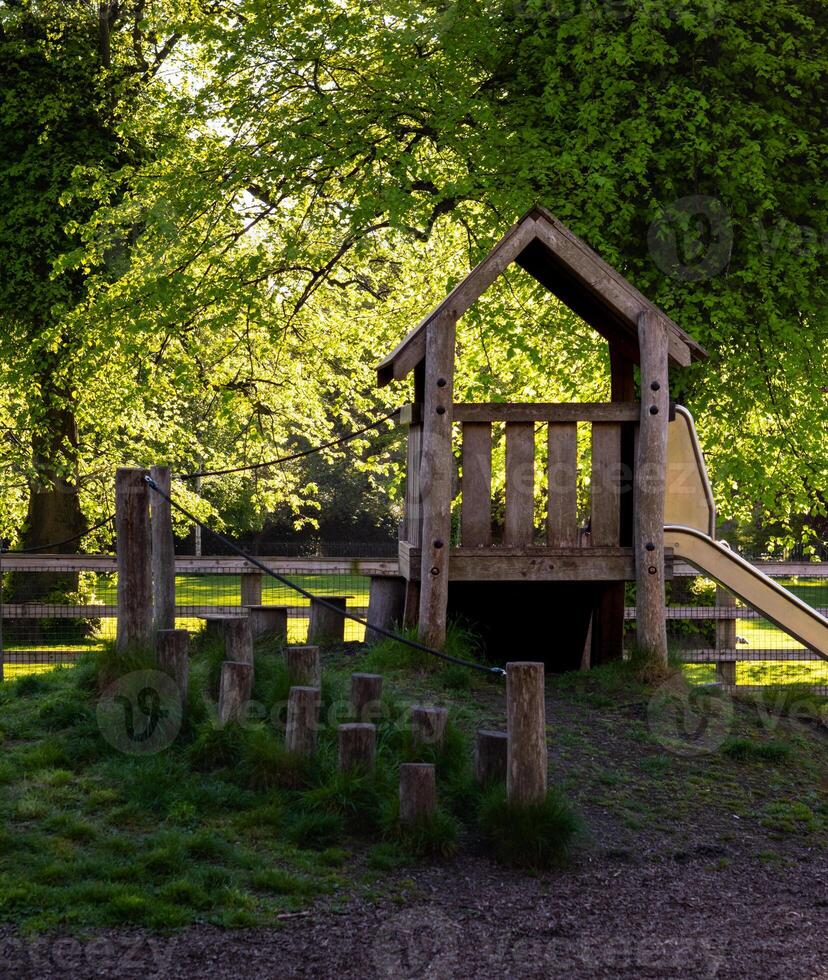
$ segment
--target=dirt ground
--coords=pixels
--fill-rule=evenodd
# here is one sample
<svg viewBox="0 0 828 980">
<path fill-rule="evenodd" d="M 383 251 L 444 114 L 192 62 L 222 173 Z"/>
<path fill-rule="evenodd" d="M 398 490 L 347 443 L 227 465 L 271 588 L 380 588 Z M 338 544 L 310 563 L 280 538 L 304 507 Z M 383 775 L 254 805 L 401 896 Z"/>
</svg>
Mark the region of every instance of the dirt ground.
<svg viewBox="0 0 828 980">
<path fill-rule="evenodd" d="M 498 869 L 485 859 L 470 856 L 437 868 L 419 870 L 403 882 L 405 900 L 351 901 L 336 907 L 328 905 L 283 921 L 278 929 L 229 931 L 198 927 L 167 937 L 107 929 L 84 937 L 54 936 L 24 941 L 8 928 L 0 932 L 0 977 L 23 980 L 54 978 L 213 978 L 314 977 L 346 980 L 472 977 L 662 978 L 828 978 L 828 867 L 805 854 L 782 869 L 770 869 L 756 861 L 736 861 L 721 871 L 706 854 L 691 855 L 680 861 L 651 861 L 644 852 L 632 860 L 589 862 L 577 870 L 531 877 Z"/>
</svg>

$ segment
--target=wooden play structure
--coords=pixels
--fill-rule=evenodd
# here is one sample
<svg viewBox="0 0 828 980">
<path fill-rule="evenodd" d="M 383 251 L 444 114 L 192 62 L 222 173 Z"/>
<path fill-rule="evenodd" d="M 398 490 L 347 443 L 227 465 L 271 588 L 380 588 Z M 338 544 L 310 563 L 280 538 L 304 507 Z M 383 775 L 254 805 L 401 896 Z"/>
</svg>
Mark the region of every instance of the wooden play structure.
<svg viewBox="0 0 828 980">
<path fill-rule="evenodd" d="M 380 387 L 413 374 L 414 401 L 400 412 L 408 430 L 406 513 L 400 529 L 399 563 L 406 590 L 405 614 L 408 624 L 418 623 L 421 640 L 438 647 L 444 643 L 449 615 L 465 616 L 508 658 L 525 641 L 556 670 L 606 662 L 623 656 L 625 582 L 636 581 L 638 647 L 666 660 L 665 578 L 669 576 L 673 549 L 680 546 L 687 560 L 702 567 L 709 552 L 699 558 L 678 530 L 690 527 L 711 542 L 715 531 L 712 496 L 689 414 L 676 410 L 669 397 L 669 370 L 707 357 L 703 348 L 545 209 L 534 207 L 516 223 L 493 249 L 377 367 Z M 508 266 L 514 261 L 598 332 L 608 343 L 611 368 L 611 400 L 607 403 L 526 404 L 453 402 L 456 322 Z M 505 430 L 505 514 L 500 541 L 492 535 L 492 427 L 502 423 Z M 585 528 L 579 529 L 577 507 L 577 427 L 591 427 L 590 515 Z M 547 426 L 548 488 L 545 529 L 539 534 L 534 521 L 535 429 Z M 459 539 L 452 541 L 452 477 L 455 436 L 459 439 L 460 476 Z M 808 642 L 828 655 L 828 623 L 817 614 L 809 616 Z M 770 618 L 797 636 L 803 631 L 784 620 L 806 614 L 783 599 L 780 607 L 767 611 Z M 743 584 L 716 552 L 718 576 L 739 595 Z M 673 529 L 665 547 L 665 507 Z M 786 592 L 772 583 L 775 595 Z"/>
</svg>

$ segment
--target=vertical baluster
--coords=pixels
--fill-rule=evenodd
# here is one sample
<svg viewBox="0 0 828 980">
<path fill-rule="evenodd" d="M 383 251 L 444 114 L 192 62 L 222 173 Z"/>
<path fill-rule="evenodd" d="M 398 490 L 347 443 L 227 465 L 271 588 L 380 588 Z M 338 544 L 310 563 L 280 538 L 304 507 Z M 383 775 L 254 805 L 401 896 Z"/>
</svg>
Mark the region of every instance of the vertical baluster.
<svg viewBox="0 0 828 980">
<path fill-rule="evenodd" d="M 574 547 L 577 543 L 577 423 L 550 423 L 548 427 L 548 490 L 547 543 L 549 547 Z"/>
<path fill-rule="evenodd" d="M 524 547 L 533 544 L 534 532 L 533 514 L 534 498 L 534 422 L 515 422 L 506 424 L 506 468 L 504 544 L 512 546 Z"/>
<path fill-rule="evenodd" d="M 464 423 L 462 427 L 462 467 L 461 544 L 466 547 L 490 547 L 492 543 L 491 518 L 491 475 L 492 431 L 491 422 L 479 423 Z"/>
<path fill-rule="evenodd" d="M 617 547 L 620 540 L 620 476 L 621 426 L 617 423 L 602 423 L 593 423 L 592 432 L 592 502 L 591 545 Z"/>
</svg>

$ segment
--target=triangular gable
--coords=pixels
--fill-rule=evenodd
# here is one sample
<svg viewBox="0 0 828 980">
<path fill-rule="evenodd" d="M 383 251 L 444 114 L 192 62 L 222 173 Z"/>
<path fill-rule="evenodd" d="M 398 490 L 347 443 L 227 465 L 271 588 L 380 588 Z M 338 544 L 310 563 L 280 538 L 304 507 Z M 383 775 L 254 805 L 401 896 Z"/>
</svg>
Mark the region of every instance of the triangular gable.
<svg viewBox="0 0 828 980">
<path fill-rule="evenodd" d="M 668 335 L 668 349 L 671 362 L 682 367 L 708 356 L 702 347 L 582 241 L 545 209 L 535 206 L 514 225 L 493 249 L 397 347 L 377 367 L 379 386 L 406 376 L 425 356 L 425 329 L 428 323 L 443 316 L 456 320 L 465 313 L 482 294 L 512 262 L 516 262 L 596 330 L 619 348 L 633 361 L 638 362 L 638 315 L 647 310 L 664 322 Z"/>
</svg>

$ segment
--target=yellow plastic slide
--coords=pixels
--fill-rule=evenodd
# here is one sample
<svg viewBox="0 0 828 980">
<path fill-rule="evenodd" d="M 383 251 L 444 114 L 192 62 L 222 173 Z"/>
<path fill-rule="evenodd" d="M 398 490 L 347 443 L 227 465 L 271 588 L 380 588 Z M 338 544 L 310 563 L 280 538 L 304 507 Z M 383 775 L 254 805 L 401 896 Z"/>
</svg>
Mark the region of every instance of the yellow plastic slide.
<svg viewBox="0 0 828 980">
<path fill-rule="evenodd" d="M 665 547 L 672 548 L 674 557 L 686 561 L 742 599 L 791 636 L 828 660 L 828 619 L 715 539 L 715 505 L 692 417 L 685 408 L 677 406 L 675 420 L 669 425 L 667 489 L 665 504 Z"/>
</svg>

